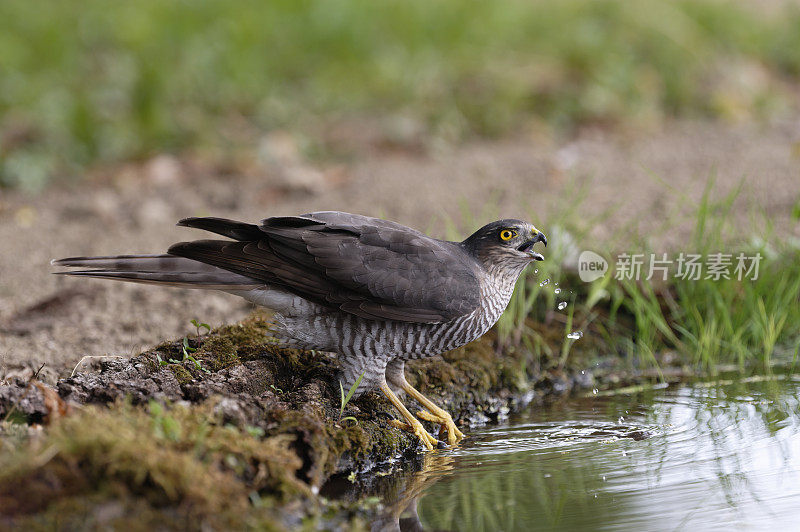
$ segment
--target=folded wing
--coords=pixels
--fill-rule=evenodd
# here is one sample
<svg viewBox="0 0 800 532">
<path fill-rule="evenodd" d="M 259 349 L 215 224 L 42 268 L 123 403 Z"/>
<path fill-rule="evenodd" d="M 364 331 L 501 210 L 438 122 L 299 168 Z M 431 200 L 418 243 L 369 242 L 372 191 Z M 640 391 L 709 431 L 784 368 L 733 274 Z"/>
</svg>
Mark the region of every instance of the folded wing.
<svg viewBox="0 0 800 532">
<path fill-rule="evenodd" d="M 257 225 L 215 218 L 191 218 L 180 221 L 180 225 L 208 230 L 235 240 L 207 240 L 179 243 L 169 248 L 169 254 L 205 263 L 285 290 L 322 305 L 366 318 L 373 319 L 428 323 L 447 321 L 465 315 L 477 308 L 480 296 L 477 263 L 458 244 L 432 239 L 422 233 L 393 222 L 341 212 L 319 212 L 301 216 L 267 218 Z"/>
</svg>

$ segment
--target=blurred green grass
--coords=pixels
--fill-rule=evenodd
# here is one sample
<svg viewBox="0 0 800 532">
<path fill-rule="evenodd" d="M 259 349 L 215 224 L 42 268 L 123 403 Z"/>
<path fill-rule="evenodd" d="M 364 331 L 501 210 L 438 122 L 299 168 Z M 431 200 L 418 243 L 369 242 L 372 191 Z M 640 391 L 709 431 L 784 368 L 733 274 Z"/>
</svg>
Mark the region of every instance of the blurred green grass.
<svg viewBox="0 0 800 532">
<path fill-rule="evenodd" d="M 41 0 L 41 2 L 0 2 L 0 185 L 39 189 L 55 177 L 79 176 L 88 166 L 145 157 L 153 153 L 246 144 L 270 128 L 306 129 L 343 116 L 366 117 L 409 116 L 423 125 L 427 134 L 457 140 L 474 135 L 497 136 L 531 126 L 560 132 L 582 124 L 649 123 L 677 115 L 762 117 L 788 102 L 786 86 L 800 78 L 800 10 L 759 15 L 737 3 L 716 1 L 596 0 L 461 2 L 274 1 L 270 2 L 210 0 L 199 2 L 142 0 L 124 3 Z"/>
</svg>

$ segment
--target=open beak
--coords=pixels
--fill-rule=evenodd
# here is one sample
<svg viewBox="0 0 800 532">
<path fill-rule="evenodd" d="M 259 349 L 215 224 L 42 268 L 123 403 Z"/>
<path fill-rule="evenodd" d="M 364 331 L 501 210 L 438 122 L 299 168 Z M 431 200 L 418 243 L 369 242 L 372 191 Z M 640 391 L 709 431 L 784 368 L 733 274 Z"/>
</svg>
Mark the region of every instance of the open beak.
<svg viewBox="0 0 800 532">
<path fill-rule="evenodd" d="M 538 242 L 542 242 L 546 248 L 547 244 L 547 240 L 545 234 L 538 231 L 533 234 L 531 239 L 528 240 L 516 249 L 520 251 L 528 254 L 533 259 L 539 261 L 543 261 L 544 257 L 539 253 L 533 251 L 534 245 Z"/>
</svg>

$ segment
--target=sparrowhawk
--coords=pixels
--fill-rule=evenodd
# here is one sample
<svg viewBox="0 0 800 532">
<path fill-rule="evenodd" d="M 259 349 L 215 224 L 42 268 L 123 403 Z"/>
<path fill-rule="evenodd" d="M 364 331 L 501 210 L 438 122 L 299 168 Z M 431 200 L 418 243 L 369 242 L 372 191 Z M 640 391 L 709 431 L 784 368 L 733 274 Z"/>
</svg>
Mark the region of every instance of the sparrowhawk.
<svg viewBox="0 0 800 532">
<path fill-rule="evenodd" d="M 410 385 L 404 377 L 404 363 L 408 360 L 433 356 L 468 343 L 487 332 L 505 310 L 519 275 L 532 260 L 544 260 L 533 248 L 538 241 L 547 244 L 545 235 L 528 222 L 510 218 L 488 224 L 461 242 L 438 240 L 398 223 L 360 215 L 332 211 L 264 219 L 259 225 L 212 217 L 182 219 L 177 225 L 206 230 L 228 238 L 175 243 L 166 254 L 69 258 L 53 261 L 56 265 L 89 269 L 61 272 L 70 275 L 184 287 L 223 290 L 275 311 L 276 335 L 290 346 L 338 353 L 344 382 L 350 385 L 362 376 L 357 393 L 377 388 L 384 393 L 406 421 L 395 423 L 416 434 L 429 450 L 437 441 L 405 407 L 390 386 L 404 391 L 425 408 L 417 417 L 441 424 L 451 446 L 463 437 L 449 414 Z"/>
</svg>

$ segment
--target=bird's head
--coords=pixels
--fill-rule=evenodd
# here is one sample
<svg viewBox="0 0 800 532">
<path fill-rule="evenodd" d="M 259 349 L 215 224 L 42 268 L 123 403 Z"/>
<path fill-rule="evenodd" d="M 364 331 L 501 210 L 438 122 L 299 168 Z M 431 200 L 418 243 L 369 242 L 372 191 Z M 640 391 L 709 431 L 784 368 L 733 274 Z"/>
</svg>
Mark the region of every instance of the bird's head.
<svg viewBox="0 0 800 532">
<path fill-rule="evenodd" d="M 462 242 L 466 249 L 476 256 L 489 271 L 495 271 L 499 270 L 520 273 L 524 267 L 533 261 L 541 261 L 545 258 L 533 249 L 536 243 L 540 242 L 547 246 L 547 240 L 545 235 L 530 223 L 515 219 L 506 219 L 487 224 Z"/>
</svg>

